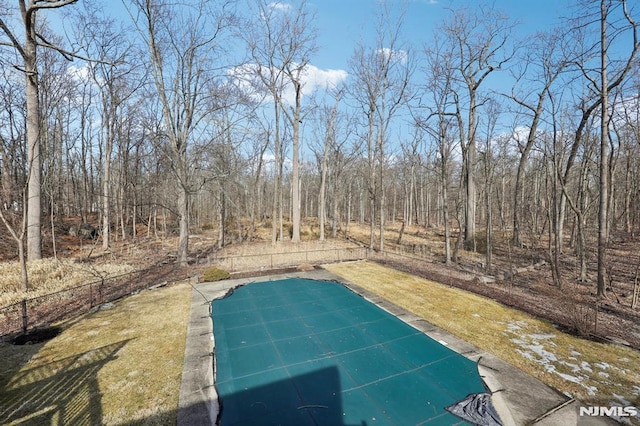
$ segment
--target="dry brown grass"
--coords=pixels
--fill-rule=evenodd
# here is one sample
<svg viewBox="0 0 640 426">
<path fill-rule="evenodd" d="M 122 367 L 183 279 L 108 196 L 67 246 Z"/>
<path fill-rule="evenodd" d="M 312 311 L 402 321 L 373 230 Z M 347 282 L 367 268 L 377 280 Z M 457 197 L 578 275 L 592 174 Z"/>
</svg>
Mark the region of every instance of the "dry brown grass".
<svg viewBox="0 0 640 426">
<path fill-rule="evenodd" d="M 224 249 L 220 256 L 244 256 L 263 255 L 281 253 L 290 253 L 307 251 L 354 247 L 354 244 L 343 240 L 331 240 L 322 241 L 314 240 L 304 240 L 299 243 L 295 244 L 287 241 L 283 242 L 278 241 L 274 246 L 269 242 L 255 242 L 231 245 Z"/>
<path fill-rule="evenodd" d="M 41 424 L 104 424 L 109 425 L 138 423 L 163 425 L 175 423 L 181 378 L 191 296 L 190 285 L 183 283 L 156 290 L 148 291 L 118 301 L 112 309 L 99 311 L 62 324 L 63 332 L 47 343 L 24 346 L 14 346 L 6 344 L 0 346 L 0 407 L 10 407 L 0 410 L 0 423 Z"/>
<path fill-rule="evenodd" d="M 125 263 L 113 263 L 95 264 L 70 260 L 43 259 L 29 262 L 27 266 L 29 282 L 29 289 L 26 293 L 21 290 L 21 274 L 19 262 L 0 262 L 0 307 L 15 303 L 25 298 L 32 298 L 101 279 L 121 275 L 133 271 L 134 267 Z"/>
<path fill-rule="evenodd" d="M 388 222 L 385 227 L 385 250 L 390 251 L 405 251 L 412 246 L 420 246 L 426 250 L 426 253 L 419 254 L 443 258 L 445 254 L 444 235 L 444 231 L 439 228 L 426 228 L 423 226 L 415 225 L 405 226 L 405 230 L 400 244 L 396 244 L 402 226 L 401 222 Z M 361 242 L 368 244 L 370 236 L 370 230 L 368 225 L 364 224 L 352 223 L 349 228 L 349 235 L 353 238 Z M 459 254 L 460 259 L 474 263 L 480 262 L 484 260 L 484 255 L 480 253 L 460 249 Z M 376 248 L 379 244 L 379 229 L 376 227 Z M 451 242 L 452 250 L 456 238 L 452 230 Z"/>
<path fill-rule="evenodd" d="M 369 262 L 349 263 L 326 265 L 326 269 L 398 305 L 474 345 L 493 354 L 564 393 L 570 394 L 588 403 L 597 404 L 640 405 L 640 353 L 627 347 L 598 343 L 582 339 L 560 332 L 551 324 L 477 295 L 446 286 Z"/>
</svg>

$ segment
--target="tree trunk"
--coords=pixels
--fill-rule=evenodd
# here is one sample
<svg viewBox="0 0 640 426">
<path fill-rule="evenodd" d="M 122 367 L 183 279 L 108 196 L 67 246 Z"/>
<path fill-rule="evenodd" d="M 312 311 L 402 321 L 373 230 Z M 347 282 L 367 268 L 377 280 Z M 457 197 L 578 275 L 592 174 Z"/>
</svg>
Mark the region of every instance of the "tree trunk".
<svg viewBox="0 0 640 426">
<path fill-rule="evenodd" d="M 486 214 L 486 256 L 485 258 L 486 262 L 485 269 L 489 272 L 492 268 L 492 243 L 492 225 L 493 227 L 492 218 L 492 205 L 491 207 L 492 199 L 491 195 L 492 191 L 492 187 L 491 182 L 492 176 L 488 176 L 489 181 L 488 186 L 485 190 Z M 490 159 L 485 159 L 485 161 L 490 161 Z"/>
<path fill-rule="evenodd" d="M 327 142 L 325 139 L 325 144 L 322 161 L 321 168 L 319 195 L 318 215 L 320 232 L 319 238 L 320 242 L 325 240 L 325 229 L 326 207 L 325 203 L 326 197 L 326 188 L 327 166 L 327 157 L 328 151 Z"/>
<path fill-rule="evenodd" d="M 226 201 L 224 192 L 221 187 L 220 192 L 220 197 L 218 205 L 218 245 L 217 243 L 218 249 L 222 249 L 225 245 L 226 223 Z"/>
<path fill-rule="evenodd" d="M 296 100 L 295 111 L 292 124 L 293 128 L 292 153 L 292 202 L 292 233 L 291 240 L 294 244 L 300 242 L 300 227 L 301 223 L 300 206 L 299 163 L 299 139 L 300 135 L 299 128 L 301 120 L 301 93 L 302 87 L 300 81 L 295 81 L 294 84 L 296 92 Z"/>
<path fill-rule="evenodd" d="M 606 248 L 608 236 L 608 194 L 609 188 L 608 175 L 609 171 L 608 162 L 609 132 L 608 101 L 607 60 L 607 11 L 606 0 L 601 0 L 600 7 L 601 14 L 600 19 L 601 28 L 600 35 L 600 55 L 601 63 L 600 67 L 601 77 L 601 107 L 600 140 L 600 157 L 599 172 L 600 176 L 599 183 L 600 194 L 598 218 L 598 237 L 597 252 L 598 256 L 597 265 L 597 293 L 598 297 L 606 297 Z"/>
<path fill-rule="evenodd" d="M 178 190 L 178 198 L 179 231 L 178 254 L 178 263 L 182 266 L 187 266 L 188 262 L 188 251 L 189 229 L 188 204 L 189 194 L 187 188 L 181 185 Z"/>
<path fill-rule="evenodd" d="M 274 142 L 274 163 L 273 168 L 274 172 L 273 189 L 273 197 L 271 221 L 272 223 L 272 236 L 271 241 L 272 245 L 275 245 L 278 237 L 278 218 L 279 208 L 280 179 L 280 166 L 281 162 L 280 157 L 280 112 L 278 102 L 274 98 L 274 123 L 275 127 Z"/>
<path fill-rule="evenodd" d="M 442 215 L 444 227 L 445 241 L 445 263 L 449 266 L 451 263 L 451 250 L 449 217 L 448 204 L 448 192 L 446 174 L 447 176 L 447 162 L 445 158 L 441 158 L 441 163 L 442 201 Z M 444 144 L 444 141 L 440 142 Z"/>
<path fill-rule="evenodd" d="M 111 220 L 110 213 L 110 199 L 109 194 L 110 190 L 111 168 L 110 169 L 111 161 L 112 143 L 110 138 L 111 134 L 109 131 L 105 138 L 105 145 L 103 163 L 102 201 L 102 213 L 103 217 L 102 232 L 102 249 L 105 251 L 109 249 L 110 239 L 110 224 Z"/>
<path fill-rule="evenodd" d="M 40 112 L 38 88 L 38 73 L 36 65 L 36 54 L 35 23 L 36 22 L 26 23 L 26 34 L 24 54 L 26 83 L 26 118 L 28 177 L 27 218 L 27 261 L 42 259 L 41 248 L 41 161 L 40 148 Z M 35 20 L 35 12 L 30 16 Z"/>
<path fill-rule="evenodd" d="M 465 216 L 465 232 L 464 237 L 465 249 L 476 251 L 476 243 L 475 239 L 476 229 L 476 209 L 477 205 L 476 196 L 475 173 L 476 149 L 475 136 L 475 132 L 471 131 L 469 134 L 469 138 L 466 150 L 465 185 L 466 193 Z M 475 126 L 475 116 L 472 121 L 470 117 L 470 130 L 472 125 Z"/>
</svg>

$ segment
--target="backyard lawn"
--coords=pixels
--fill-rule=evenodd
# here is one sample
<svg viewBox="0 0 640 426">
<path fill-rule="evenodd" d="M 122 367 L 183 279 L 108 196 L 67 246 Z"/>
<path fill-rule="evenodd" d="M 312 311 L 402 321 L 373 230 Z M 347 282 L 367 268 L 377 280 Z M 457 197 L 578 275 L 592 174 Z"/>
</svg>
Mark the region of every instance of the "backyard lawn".
<svg viewBox="0 0 640 426">
<path fill-rule="evenodd" d="M 191 287 L 185 282 L 131 296 L 115 302 L 106 309 L 60 324 L 62 331 L 58 336 L 44 343 L 19 346 L 0 344 L 0 424 L 14 423 L 25 424 L 122 424 L 126 423 L 163 424 L 174 424 L 176 419 L 191 295 Z"/>
<path fill-rule="evenodd" d="M 598 343 L 569 335 L 558 330 L 551 324 L 483 297 L 414 276 L 370 262 L 352 262 L 337 264 L 325 265 L 326 269 L 361 287 L 374 293 L 470 343 L 502 359 L 560 391 L 594 405 L 640 405 L 640 352 L 623 346 Z"/>
</svg>

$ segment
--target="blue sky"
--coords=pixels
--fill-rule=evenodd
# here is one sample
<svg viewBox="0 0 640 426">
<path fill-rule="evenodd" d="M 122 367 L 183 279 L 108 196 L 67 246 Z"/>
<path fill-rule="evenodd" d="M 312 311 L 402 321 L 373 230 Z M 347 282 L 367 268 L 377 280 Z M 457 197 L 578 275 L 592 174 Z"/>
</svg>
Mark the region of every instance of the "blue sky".
<svg viewBox="0 0 640 426">
<path fill-rule="evenodd" d="M 349 67 L 348 63 L 357 44 L 374 47 L 372 36 L 375 30 L 376 13 L 379 7 L 377 0 L 307 0 L 307 6 L 316 17 L 315 25 L 318 33 L 318 51 L 311 59 L 310 74 L 304 89 L 310 92 L 346 77 Z M 448 18 L 452 9 L 473 8 L 488 3 L 518 23 L 512 35 L 516 39 L 524 39 L 538 31 L 547 30 L 571 12 L 569 5 L 575 4 L 570 0 L 538 0 L 532 1 L 510 0 L 491 0 L 487 2 L 471 0 L 388 0 L 393 7 L 406 8 L 403 37 L 416 54 L 432 39 L 435 30 Z M 130 19 L 124 8 L 122 0 L 102 0 L 107 12 L 113 14 L 114 18 L 126 21 Z M 273 0 L 273 4 L 279 3 L 297 5 L 301 0 Z M 241 11 L 243 4 L 252 0 L 240 0 L 238 4 Z M 495 76 L 496 81 L 505 82 L 504 76 Z"/>
<path fill-rule="evenodd" d="M 433 35 L 434 31 L 447 17 L 449 13 L 446 9 L 471 8 L 484 4 L 494 4 L 495 8 L 519 23 L 514 32 L 514 37 L 522 38 L 537 31 L 547 29 L 570 11 L 567 5 L 574 3 L 569 0 L 537 0 L 533 1 L 511 0 L 490 0 L 486 1 L 466 0 L 388 0 L 393 7 L 406 8 L 403 36 L 411 43 L 414 50 L 421 50 Z M 376 12 L 378 8 L 378 0 L 307 0 L 308 9 L 315 14 L 319 49 L 310 62 L 321 69 L 348 69 L 348 61 L 358 43 L 367 44 L 372 35 Z M 129 0 L 102 0 L 106 12 L 113 14 L 114 18 L 126 21 L 130 19 L 123 6 Z M 51 11 L 46 13 L 55 29 L 59 21 L 56 17 L 57 11 Z M 273 0 L 274 3 L 298 5 L 301 0 Z M 240 10 L 245 9 L 241 6 L 252 0 L 240 0 L 238 4 Z M 96 0 L 82 0 L 87 2 Z M 66 8 L 79 7 L 79 5 Z"/>
<path fill-rule="evenodd" d="M 486 2 L 473 0 L 389 0 L 392 5 L 407 8 L 404 26 L 404 37 L 413 44 L 413 49 L 420 49 L 432 36 L 434 31 L 448 15 L 447 9 L 470 8 L 483 4 L 494 4 L 495 8 L 519 23 L 513 36 L 520 38 L 537 31 L 547 29 L 563 15 L 567 15 L 569 0 L 537 0 L 533 1 L 511 0 L 490 0 Z M 367 44 L 367 39 L 371 36 L 379 0 L 307 0 L 309 10 L 315 13 L 319 49 L 311 63 L 322 69 L 347 69 L 349 59 L 357 43 Z M 103 0 L 107 13 L 112 13 L 116 19 L 129 20 L 122 3 L 128 0 Z M 56 12 L 46 13 L 57 28 Z M 297 4 L 302 0 L 275 0 L 273 2 Z M 251 0 L 239 0 L 239 5 Z"/>
<path fill-rule="evenodd" d="M 319 37 L 318 42 L 320 48 L 313 63 L 321 68 L 345 69 L 355 46 L 359 41 L 366 44 L 367 38 L 371 33 L 377 6 L 377 0 L 314 0 L 308 4 L 316 12 Z M 561 16 L 568 14 L 567 0 L 540 0 L 532 1 L 510 0 L 494 0 L 495 8 L 519 23 L 514 33 L 515 37 L 522 38 L 537 31 L 545 30 L 557 22 Z M 413 49 L 420 49 L 432 36 L 434 31 L 448 15 L 447 8 L 472 7 L 482 2 L 471 0 L 459 1 L 453 0 L 410 0 L 408 5 L 404 29 L 404 35 L 408 41 L 414 43 Z M 405 0 L 391 0 L 400 7 L 405 4 Z"/>
</svg>

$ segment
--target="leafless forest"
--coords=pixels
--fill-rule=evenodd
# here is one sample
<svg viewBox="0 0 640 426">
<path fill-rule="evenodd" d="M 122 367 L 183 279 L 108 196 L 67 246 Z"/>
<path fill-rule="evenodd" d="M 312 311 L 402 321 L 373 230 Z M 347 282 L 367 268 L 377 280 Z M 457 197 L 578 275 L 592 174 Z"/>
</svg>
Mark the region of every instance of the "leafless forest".
<svg viewBox="0 0 640 426">
<path fill-rule="evenodd" d="M 163 0 L 129 0 L 118 17 L 92 3 L 69 0 L 10 0 L 0 9 L 0 194 L 4 258 L 25 263 L 43 257 L 43 246 L 56 248 L 55 240 L 68 232 L 69 217 L 78 219 L 106 252 L 115 240 L 133 240 L 140 235 L 177 235 L 176 261 L 185 266 L 190 260 L 189 234 L 215 231 L 217 248 L 266 238 L 273 242 L 349 237 L 353 226 L 369 229 L 361 241 L 376 251 L 384 252 L 389 224 L 397 224 L 393 237 L 400 246 L 406 229 L 430 229 L 444 247 L 440 261 L 451 266 L 460 262 L 461 253 L 477 252 L 477 267 L 490 275 L 496 266 L 543 260 L 547 286 L 568 290 L 578 281 L 604 299 L 613 285 L 623 282 L 630 308 L 636 308 L 640 270 L 638 234 L 640 230 L 640 75 L 637 3 L 621 0 L 578 1 L 570 16 L 558 18 L 559 26 L 517 40 L 512 34 L 518 23 L 489 5 L 469 1 L 467 8 L 451 9 L 437 28 L 425 28 L 423 40 L 407 40 L 403 34 L 403 15 L 393 2 L 381 2 L 371 25 L 376 37 L 355 46 L 344 78 L 310 92 L 309 74 L 318 48 L 313 10 L 304 2 L 292 1 L 286 10 L 269 0 L 168 2 Z M 22 286 L 29 287 L 25 267 Z"/>
</svg>

